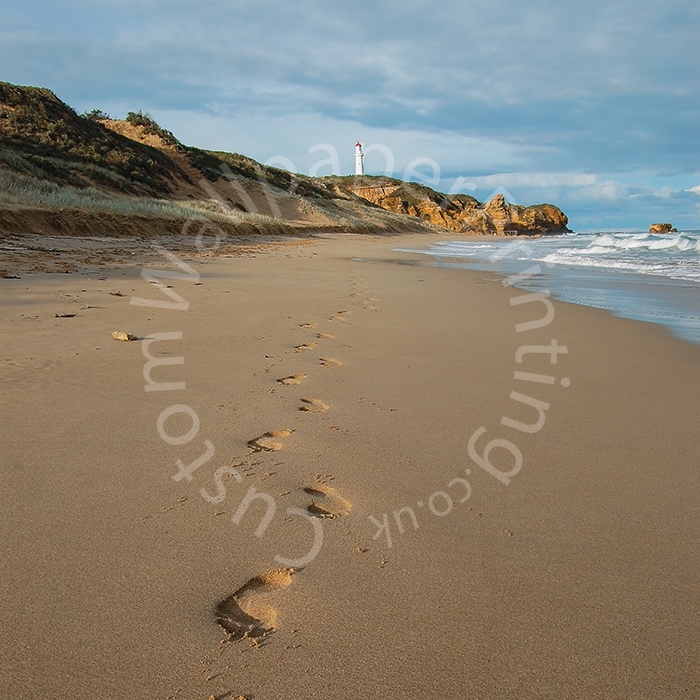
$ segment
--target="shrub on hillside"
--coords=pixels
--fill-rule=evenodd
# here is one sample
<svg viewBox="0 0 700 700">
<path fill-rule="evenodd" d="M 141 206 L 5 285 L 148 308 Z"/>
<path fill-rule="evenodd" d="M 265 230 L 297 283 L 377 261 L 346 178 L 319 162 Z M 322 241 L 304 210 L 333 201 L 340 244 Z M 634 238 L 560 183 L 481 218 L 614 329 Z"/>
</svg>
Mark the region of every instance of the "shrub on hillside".
<svg viewBox="0 0 700 700">
<path fill-rule="evenodd" d="M 141 126 L 146 134 L 158 136 L 167 145 L 172 146 L 177 148 L 182 146 L 173 133 L 159 126 L 152 118 L 149 114 L 140 111 L 136 112 L 129 112 L 125 120 L 134 126 Z"/>
<path fill-rule="evenodd" d="M 98 121 L 111 119 L 109 115 L 101 110 L 97 109 L 93 109 L 92 111 L 86 112 L 81 116 L 92 121 Z"/>
</svg>

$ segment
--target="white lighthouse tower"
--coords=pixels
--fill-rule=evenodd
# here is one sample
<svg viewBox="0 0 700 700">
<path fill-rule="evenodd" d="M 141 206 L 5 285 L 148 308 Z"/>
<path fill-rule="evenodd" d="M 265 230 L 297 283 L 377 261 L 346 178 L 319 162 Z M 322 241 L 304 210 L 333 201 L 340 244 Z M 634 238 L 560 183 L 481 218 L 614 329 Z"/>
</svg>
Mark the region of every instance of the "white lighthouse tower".
<svg viewBox="0 0 700 700">
<path fill-rule="evenodd" d="M 355 146 L 355 151 L 354 155 L 355 161 L 355 175 L 364 175 L 363 155 L 362 148 L 360 142 L 358 141 Z"/>
</svg>

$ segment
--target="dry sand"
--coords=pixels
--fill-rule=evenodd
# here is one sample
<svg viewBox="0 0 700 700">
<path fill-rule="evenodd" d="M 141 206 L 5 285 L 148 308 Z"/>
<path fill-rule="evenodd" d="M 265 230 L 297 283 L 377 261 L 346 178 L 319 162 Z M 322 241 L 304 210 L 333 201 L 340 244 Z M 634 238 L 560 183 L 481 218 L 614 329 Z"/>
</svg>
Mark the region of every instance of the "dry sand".
<svg viewBox="0 0 700 700">
<path fill-rule="evenodd" d="M 376 238 L 338 236 L 226 258 L 184 256 L 199 280 L 163 279 L 189 305 L 186 311 L 132 305 L 132 297 L 173 301 L 140 277 L 140 254 L 129 265 L 0 280 L 2 351 L 2 616 L 0 697 L 11 699 L 164 699 L 413 698 L 637 700 L 698 697 L 698 401 L 700 348 L 672 337 L 661 327 L 613 317 L 602 311 L 555 302 L 550 324 L 517 333 L 515 326 L 544 316 L 541 302 L 511 305 L 511 298 L 525 294 L 481 273 L 410 264 L 418 259 L 390 248 L 425 244 L 426 237 Z M 522 453 L 522 468 L 504 485 L 469 457 L 469 440 L 480 427 L 476 457 L 492 439 L 508 440 Z M 530 433 L 501 423 L 502 418 L 535 425 L 539 410 L 511 398 L 511 391 L 549 404 L 542 429 Z M 174 384 L 173 390 L 145 391 L 143 349 L 174 363 L 152 368 L 151 380 Z M 569 354 L 529 353 L 516 363 L 518 347 L 550 345 L 555 339 Z M 515 459 L 504 447 L 493 446 L 489 459 L 506 473 Z M 151 343 L 115 341 L 114 330 L 149 339 L 160 333 L 183 334 Z M 513 378 L 516 371 L 555 377 L 552 384 Z M 174 266 L 151 255 L 150 268 L 176 270 Z M 376 529 L 386 514 L 391 540 Z"/>
</svg>

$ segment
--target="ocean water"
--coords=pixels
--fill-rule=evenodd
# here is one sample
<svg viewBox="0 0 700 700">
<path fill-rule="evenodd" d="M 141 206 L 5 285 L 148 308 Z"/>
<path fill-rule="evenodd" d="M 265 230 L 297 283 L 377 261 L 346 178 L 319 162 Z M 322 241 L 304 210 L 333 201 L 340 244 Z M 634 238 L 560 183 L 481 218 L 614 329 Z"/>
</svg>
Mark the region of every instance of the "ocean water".
<svg viewBox="0 0 700 700">
<path fill-rule="evenodd" d="M 495 240 L 456 240 L 439 242 L 421 250 L 401 250 L 432 256 L 438 266 L 460 267 L 488 271 L 509 276 L 513 285 L 526 290 L 549 293 L 560 300 L 605 309 L 620 316 L 662 324 L 678 336 L 700 345 L 700 230 L 666 234 L 604 232 L 593 234 L 568 234 L 538 238 L 506 238 Z"/>
</svg>

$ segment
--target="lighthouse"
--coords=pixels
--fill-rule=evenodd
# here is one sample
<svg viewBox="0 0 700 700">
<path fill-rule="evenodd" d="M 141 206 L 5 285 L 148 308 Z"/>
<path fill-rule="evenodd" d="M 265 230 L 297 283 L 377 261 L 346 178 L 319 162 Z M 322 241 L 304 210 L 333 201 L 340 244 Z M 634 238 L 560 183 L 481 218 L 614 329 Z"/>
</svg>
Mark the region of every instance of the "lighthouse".
<svg viewBox="0 0 700 700">
<path fill-rule="evenodd" d="M 355 175 L 364 175 L 363 155 L 362 148 L 360 142 L 358 141 L 355 146 L 355 151 L 354 155 L 355 161 Z"/>
</svg>

